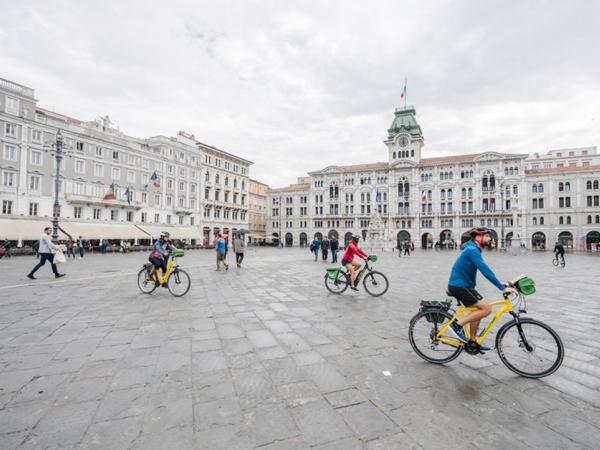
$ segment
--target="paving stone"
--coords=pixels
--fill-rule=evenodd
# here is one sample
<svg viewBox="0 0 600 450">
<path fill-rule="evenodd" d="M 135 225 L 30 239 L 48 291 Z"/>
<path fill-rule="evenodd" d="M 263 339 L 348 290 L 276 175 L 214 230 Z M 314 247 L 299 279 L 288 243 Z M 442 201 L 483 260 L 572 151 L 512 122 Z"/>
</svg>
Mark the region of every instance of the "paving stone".
<svg viewBox="0 0 600 450">
<path fill-rule="evenodd" d="M 340 416 L 326 402 L 320 401 L 310 402 L 304 405 L 299 406 L 290 410 L 300 431 L 305 441 L 312 446 L 351 436 L 352 432 L 346 425 Z"/>
<path fill-rule="evenodd" d="M 194 414 L 194 426 L 195 430 L 202 431 L 217 427 L 240 424 L 243 420 L 243 415 L 238 400 L 232 397 L 195 404 L 193 408 Z"/>
<path fill-rule="evenodd" d="M 321 400 L 322 397 L 314 384 L 306 381 L 301 381 L 301 382 L 286 384 L 278 387 L 279 392 L 285 400 L 286 404 L 290 407 L 300 406 L 313 401 Z"/>
<path fill-rule="evenodd" d="M 148 404 L 150 399 L 151 393 L 150 387 L 133 387 L 135 388 L 124 389 L 108 392 L 103 398 L 97 411 L 94 419 L 97 421 L 109 421 L 113 419 L 127 418 L 128 417 L 142 416 L 149 408 Z"/>
<path fill-rule="evenodd" d="M 364 402 L 368 400 L 358 389 L 354 388 L 350 388 L 339 391 L 326 394 L 324 396 L 329 403 L 333 408 L 339 408 L 358 404 Z"/>
<path fill-rule="evenodd" d="M 48 411 L 49 407 L 48 403 L 39 401 L 29 402 L 30 403 L 21 404 L 11 407 L 0 409 L 0 433 L 5 434 L 18 432 L 28 430 L 34 427 L 37 423 L 45 414 Z"/>
<path fill-rule="evenodd" d="M 244 413 L 244 422 L 246 427 L 254 438 L 256 446 L 262 446 L 280 440 L 285 440 L 291 437 L 298 436 L 300 433 L 286 407 L 281 404 L 268 404 L 266 405 L 261 405 L 254 409 L 248 410 Z"/>
<path fill-rule="evenodd" d="M 369 401 L 336 409 L 335 410 L 343 417 L 345 421 L 354 431 L 359 438 L 366 441 L 397 432 L 402 431 L 398 426 Z"/>
<path fill-rule="evenodd" d="M 88 429 L 80 445 L 80 449 L 100 449 L 123 450 L 128 450 L 132 444 L 138 437 L 141 431 L 142 420 L 138 417 L 130 417 L 126 418 L 94 423 Z"/>
</svg>

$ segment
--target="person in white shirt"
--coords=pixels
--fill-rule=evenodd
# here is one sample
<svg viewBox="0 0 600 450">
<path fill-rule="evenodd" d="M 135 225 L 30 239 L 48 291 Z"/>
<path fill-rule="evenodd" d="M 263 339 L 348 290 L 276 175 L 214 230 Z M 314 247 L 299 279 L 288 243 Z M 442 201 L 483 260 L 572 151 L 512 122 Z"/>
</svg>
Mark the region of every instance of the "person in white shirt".
<svg viewBox="0 0 600 450">
<path fill-rule="evenodd" d="M 59 278 L 65 276 L 65 274 L 60 274 L 57 269 L 56 264 L 54 264 L 54 256 L 60 249 L 60 247 L 52 242 L 50 235 L 52 231 L 52 227 L 44 227 L 44 234 L 40 238 L 38 252 L 40 256 L 40 261 L 31 271 L 27 276 L 29 279 L 36 279 L 34 276 L 35 272 L 48 261 L 51 263 L 52 270 L 56 278 Z"/>
</svg>

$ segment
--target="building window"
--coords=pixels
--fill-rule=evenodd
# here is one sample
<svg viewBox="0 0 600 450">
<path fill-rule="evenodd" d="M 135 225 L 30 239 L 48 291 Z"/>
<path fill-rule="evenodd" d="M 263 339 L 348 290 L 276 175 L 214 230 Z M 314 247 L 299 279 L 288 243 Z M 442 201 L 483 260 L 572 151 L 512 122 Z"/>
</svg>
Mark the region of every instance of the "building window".
<svg viewBox="0 0 600 450">
<path fill-rule="evenodd" d="M 74 207 L 74 218 L 80 219 L 82 214 L 82 207 Z"/>
<path fill-rule="evenodd" d="M 127 211 L 126 215 L 126 219 L 128 222 L 132 222 L 133 220 L 133 212 L 131 211 Z"/>
<path fill-rule="evenodd" d="M 95 149 L 95 156 L 98 158 L 103 158 L 103 148 L 100 146 L 96 146 Z"/>
<path fill-rule="evenodd" d="M 77 141 L 76 144 L 76 150 L 80 152 L 83 152 L 84 150 L 84 143 L 80 141 Z"/>
<path fill-rule="evenodd" d="M 18 115 L 19 113 L 20 106 L 20 102 L 18 98 L 10 97 L 11 96 L 6 96 L 6 112 L 13 115 Z"/>
<path fill-rule="evenodd" d="M 81 174 L 85 173 L 85 161 L 83 160 L 78 159 L 76 160 L 75 161 L 75 172 Z"/>
<path fill-rule="evenodd" d="M 12 208 L 13 202 L 8 200 L 3 200 L 2 203 L 2 214 L 9 215 L 13 214 L 12 213 Z"/>
<path fill-rule="evenodd" d="M 113 151 L 112 154 L 112 159 L 116 161 L 120 160 L 119 159 L 119 152 L 117 151 Z"/>
<path fill-rule="evenodd" d="M 101 209 L 99 208 L 93 208 L 93 219 L 95 220 L 99 220 L 101 216 Z"/>
<path fill-rule="evenodd" d="M 31 175 L 30 178 L 29 189 L 32 191 L 36 191 L 36 192 L 40 190 L 41 177 L 36 175 Z"/>
<path fill-rule="evenodd" d="M 168 214 L 166 217 L 166 222 L 167 224 L 171 224 L 171 215 Z"/>
<path fill-rule="evenodd" d="M 17 136 L 17 128 L 16 124 L 8 123 L 6 123 L 5 126 L 5 136 L 8 137 L 16 138 Z"/>
<path fill-rule="evenodd" d="M 95 164 L 94 167 L 94 176 L 99 177 L 103 177 L 104 175 L 104 166 L 101 164 Z"/>
<path fill-rule="evenodd" d="M 6 172 L 6 170 L 3 174 L 2 182 L 3 186 L 8 187 L 14 187 L 15 183 L 15 173 L 11 172 Z"/>
<path fill-rule="evenodd" d="M 4 149 L 4 155 L 3 155 L 5 160 L 14 161 L 18 160 L 17 159 L 17 147 L 13 145 L 5 144 Z"/>
<path fill-rule="evenodd" d="M 38 203 L 29 203 L 29 215 L 32 216 L 37 216 L 38 214 Z"/>
<path fill-rule="evenodd" d="M 42 164 L 42 152 L 33 150 L 31 153 L 30 157 L 30 161 L 32 165 L 36 165 L 41 166 Z"/>
<path fill-rule="evenodd" d="M 155 213 L 154 218 L 154 222 L 156 223 L 160 223 L 160 215 L 159 213 Z"/>
<path fill-rule="evenodd" d="M 113 166 L 112 171 L 112 179 L 115 180 L 119 180 L 120 178 L 120 169 L 118 168 L 114 168 Z"/>
<path fill-rule="evenodd" d="M 116 221 L 118 218 L 118 210 L 113 210 L 115 209 L 111 210 L 110 211 L 110 218 L 112 221 Z"/>
<path fill-rule="evenodd" d="M 134 183 L 136 179 L 135 172 L 136 171 L 132 171 L 130 169 L 127 173 L 127 181 L 130 182 Z"/>
</svg>

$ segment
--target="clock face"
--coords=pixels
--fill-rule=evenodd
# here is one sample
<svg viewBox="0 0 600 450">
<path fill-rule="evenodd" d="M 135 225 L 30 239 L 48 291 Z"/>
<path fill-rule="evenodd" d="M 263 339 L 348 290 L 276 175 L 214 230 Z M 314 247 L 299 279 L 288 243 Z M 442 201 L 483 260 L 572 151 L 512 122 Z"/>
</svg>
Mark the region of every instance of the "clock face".
<svg viewBox="0 0 600 450">
<path fill-rule="evenodd" d="M 398 141 L 400 147 L 405 147 L 408 145 L 409 141 L 408 137 L 406 136 L 401 136 Z"/>
</svg>

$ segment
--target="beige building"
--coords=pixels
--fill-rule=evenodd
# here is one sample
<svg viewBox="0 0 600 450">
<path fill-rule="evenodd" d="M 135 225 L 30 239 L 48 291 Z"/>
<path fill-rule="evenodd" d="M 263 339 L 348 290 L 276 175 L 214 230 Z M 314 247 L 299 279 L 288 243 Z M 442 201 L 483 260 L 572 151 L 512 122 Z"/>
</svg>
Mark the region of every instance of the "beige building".
<svg viewBox="0 0 600 450">
<path fill-rule="evenodd" d="M 265 242 L 266 238 L 266 224 L 267 192 L 269 186 L 256 180 L 250 179 L 249 182 L 249 229 L 250 231 L 249 242 L 256 243 Z"/>
<path fill-rule="evenodd" d="M 123 240 L 150 241 L 163 229 L 168 230 L 175 239 L 181 239 L 193 244 L 208 243 L 216 230 L 232 231 L 248 227 L 248 199 L 249 161 L 198 141 L 193 134 L 179 132 L 176 137 L 157 136 L 141 139 L 126 135 L 106 117 L 87 122 L 37 107 L 33 89 L 0 78 L 0 236 L 21 242 L 39 238 L 41 226 L 35 219 L 46 224 L 52 218 L 54 197 L 55 159 L 50 148 L 60 129 L 69 156 L 62 160 L 58 192 L 60 205 L 61 228 L 69 235 L 91 240 Z"/>
</svg>

